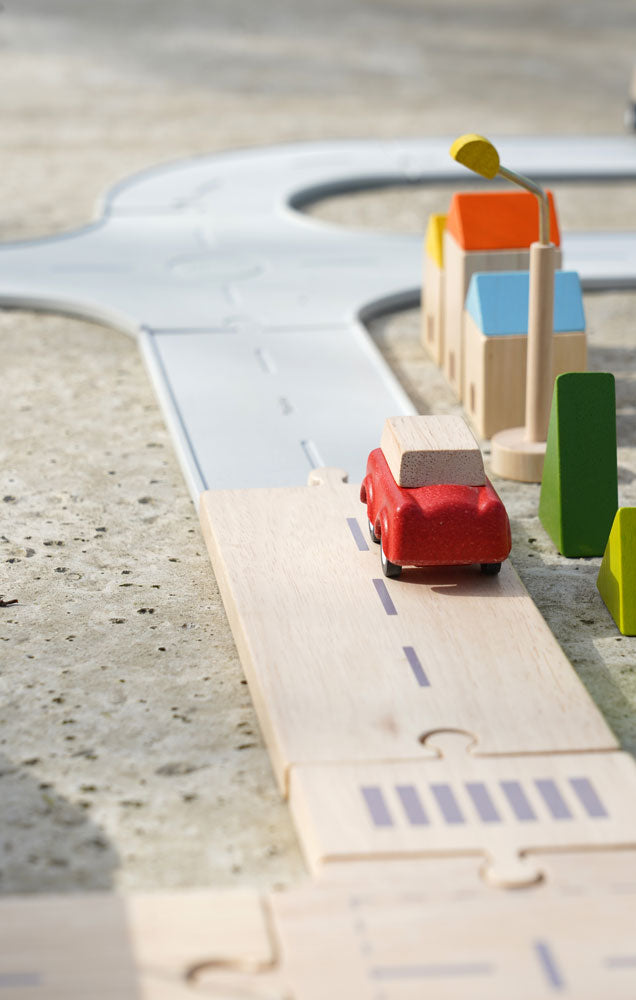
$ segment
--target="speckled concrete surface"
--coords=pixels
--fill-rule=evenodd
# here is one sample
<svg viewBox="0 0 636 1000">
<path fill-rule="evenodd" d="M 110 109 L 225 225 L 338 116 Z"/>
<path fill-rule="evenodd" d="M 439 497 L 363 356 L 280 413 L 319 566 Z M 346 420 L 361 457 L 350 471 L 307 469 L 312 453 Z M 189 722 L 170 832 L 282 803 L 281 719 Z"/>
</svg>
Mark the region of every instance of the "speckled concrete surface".
<svg viewBox="0 0 636 1000">
<path fill-rule="evenodd" d="M 58 317 L 0 312 L 2 388 L 0 527 L 3 569 L 0 594 L 19 603 L 0 609 L 0 892 L 238 884 L 272 886 L 305 877 L 287 810 L 279 799 L 190 501 L 134 342 L 111 330 Z M 513 132 L 619 132 L 633 57 L 632 0 L 470 3 L 388 0 L 226 2 L 143 0 L 90 5 L 77 0 L 23 0 L 0 13 L 0 97 L 3 164 L 0 239 L 24 238 L 71 228 L 88 220 L 102 191 L 124 175 L 154 163 L 220 148 L 310 138 L 454 134 L 469 130 Z M 598 560 L 561 561 L 536 521 L 536 487 L 501 486 L 513 519 L 516 564 L 581 676 L 626 747 L 636 752 L 636 640 L 619 637 L 593 588 Z M 621 503 L 636 503 L 636 378 L 632 295 L 587 297 L 592 367 L 617 374 Z M 376 324 L 374 334 L 421 409 L 453 410 L 452 396 L 419 347 L 415 313 Z M 343 224 L 423 229 L 428 211 L 447 202 L 447 191 L 368 194 L 319 207 L 318 212 Z M 559 202 L 564 225 L 636 227 L 633 187 L 563 192 Z"/>
</svg>

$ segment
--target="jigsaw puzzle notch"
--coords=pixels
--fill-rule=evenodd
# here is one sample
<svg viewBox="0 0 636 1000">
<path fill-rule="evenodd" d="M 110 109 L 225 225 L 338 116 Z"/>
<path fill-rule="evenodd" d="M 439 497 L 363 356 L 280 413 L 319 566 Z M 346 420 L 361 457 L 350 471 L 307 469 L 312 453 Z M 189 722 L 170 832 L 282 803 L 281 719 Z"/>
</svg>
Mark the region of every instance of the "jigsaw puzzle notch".
<svg viewBox="0 0 636 1000">
<path fill-rule="evenodd" d="M 333 467 L 319 467 L 311 470 L 306 481 L 308 486 L 321 486 L 338 487 L 344 484 L 348 483 L 348 474 L 344 469 Z"/>
<path fill-rule="evenodd" d="M 485 859 L 479 867 L 479 874 L 486 884 L 497 888 L 518 889 L 540 884 L 545 878 L 544 872 L 531 860 L 525 857 L 523 853 L 512 846 L 508 849 L 498 848 L 496 853 L 489 851 L 485 851 Z M 439 759 L 451 762 L 461 770 L 462 760 L 467 756 L 475 756 L 479 741 L 470 733 L 460 730 L 435 730 L 421 736 L 419 741 L 429 749 L 435 750 Z M 473 782 L 465 785 L 483 821 L 488 822 L 498 821 L 499 816 L 486 788 L 479 783 Z"/>
</svg>

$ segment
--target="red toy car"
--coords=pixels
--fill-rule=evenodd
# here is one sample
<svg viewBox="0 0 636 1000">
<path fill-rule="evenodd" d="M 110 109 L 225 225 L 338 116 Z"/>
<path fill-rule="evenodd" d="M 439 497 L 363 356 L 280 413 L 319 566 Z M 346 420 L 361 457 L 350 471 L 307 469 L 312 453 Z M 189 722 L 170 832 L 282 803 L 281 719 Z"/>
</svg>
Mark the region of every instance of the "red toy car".
<svg viewBox="0 0 636 1000">
<path fill-rule="evenodd" d="M 498 573 L 511 548 L 510 524 L 505 507 L 485 475 L 480 451 L 465 423 L 459 417 L 400 417 L 387 420 L 381 446 L 370 453 L 365 477 L 360 490 L 360 500 L 366 504 L 370 535 L 374 542 L 380 543 L 383 573 L 388 577 L 399 577 L 403 566 L 437 566 L 481 564 L 482 572 L 491 575 Z M 404 482 L 425 484 L 404 486 L 396 482 L 396 476 Z"/>
</svg>

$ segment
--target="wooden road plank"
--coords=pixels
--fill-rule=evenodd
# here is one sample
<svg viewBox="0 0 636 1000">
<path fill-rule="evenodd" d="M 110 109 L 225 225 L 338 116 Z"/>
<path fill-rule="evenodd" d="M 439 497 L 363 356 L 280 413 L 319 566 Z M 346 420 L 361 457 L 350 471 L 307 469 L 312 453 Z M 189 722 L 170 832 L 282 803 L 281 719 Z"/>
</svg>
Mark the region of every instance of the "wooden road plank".
<svg viewBox="0 0 636 1000">
<path fill-rule="evenodd" d="M 556 996 L 578 1000 L 632 1000 L 636 993 L 636 941 L 634 935 L 635 896 L 599 892 L 586 896 L 555 897 L 539 889 L 516 893 L 493 893 L 489 899 L 465 899 L 462 904 L 431 900 L 415 883 L 410 889 L 386 890 L 367 885 L 346 893 L 306 891 L 271 896 L 271 900 L 288 989 L 295 1000 L 379 1000 L 418 1000 L 427 995 L 439 1000 L 549 1000 Z"/>
<path fill-rule="evenodd" d="M 317 487 L 208 492 L 201 497 L 202 526 L 231 625 L 280 785 L 285 790 L 291 764 L 405 759 L 432 754 L 419 740 L 435 729 L 460 729 L 472 735 L 479 754 L 508 754 L 615 749 L 617 743 L 510 564 L 505 564 L 499 577 L 485 579 L 476 567 L 404 571 L 399 581 L 382 578 L 378 548 L 368 539 L 365 510 L 354 485 L 334 484 Z"/>
<path fill-rule="evenodd" d="M 620 879 L 620 864 L 634 870 L 634 852 L 599 852 L 595 855 L 571 855 L 566 894 L 544 884 L 521 893 L 506 893 L 453 878 L 464 865 L 455 858 L 436 862 L 446 878 L 432 877 L 429 865 L 409 861 L 393 881 L 364 874 L 346 884 L 314 885 L 262 896 L 246 891 L 201 890 L 120 896 L 101 894 L 37 897 L 5 897 L 0 903 L 3 946 L 0 952 L 0 996 L 30 1000 L 184 1000 L 205 996 L 281 1000 L 379 1000 L 420 1000 L 423 994 L 455 1000 L 543 1000 L 557 994 L 573 1000 L 631 1000 L 636 993 L 635 886 Z M 590 857 L 598 870 L 589 882 Z"/>
<path fill-rule="evenodd" d="M 485 875 L 490 883 L 505 886 L 529 883 L 541 875 L 540 859 L 533 852 L 582 848 L 636 847 L 636 765 L 630 755 L 621 753 L 565 754 L 483 758 L 464 753 L 459 749 L 436 760 L 342 765 L 305 765 L 291 769 L 290 803 L 308 861 L 314 871 L 333 860 L 464 854 L 486 855 Z M 532 864 L 520 863 L 521 857 L 532 852 Z"/>
<path fill-rule="evenodd" d="M 217 972 L 234 974 L 268 965 L 274 961 L 267 906 L 256 891 L 196 891 L 142 893 L 126 897 L 107 893 L 6 897 L 0 900 L 0 923 L 3 941 L 0 950 L 0 997 L 27 1000 L 184 1000 L 193 995 L 189 981 L 199 967 L 213 965 Z"/>
</svg>

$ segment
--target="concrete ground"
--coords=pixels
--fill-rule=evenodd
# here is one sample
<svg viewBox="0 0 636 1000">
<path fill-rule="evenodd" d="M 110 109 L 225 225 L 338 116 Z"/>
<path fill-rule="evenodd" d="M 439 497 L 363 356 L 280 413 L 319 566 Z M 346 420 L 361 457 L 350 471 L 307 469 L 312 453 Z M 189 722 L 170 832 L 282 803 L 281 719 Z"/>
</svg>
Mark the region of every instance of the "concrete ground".
<svg viewBox="0 0 636 1000">
<path fill-rule="evenodd" d="M 120 333 L 67 318 L 0 311 L 2 387 L 0 525 L 3 567 L 0 593 L 19 602 L 0 609 L 0 892 L 218 885 L 282 886 L 305 876 L 287 809 L 279 798 L 194 513 L 136 345 Z M 7 0 L 0 16 L 1 187 L 0 240 L 56 233 L 87 222 L 102 191 L 121 177 L 155 163 L 231 147 L 321 138 L 481 133 L 619 133 L 635 52 L 632 0 L 477 0 L 322 0 L 276 0 L 264 5 L 251 0 L 112 0 L 108 5 L 72 0 Z M 636 752 L 636 640 L 620 637 L 593 587 L 599 560 L 565 561 L 555 554 L 536 518 L 537 487 L 499 484 L 513 519 L 515 564 L 581 677 L 626 748 Z M 617 374 L 620 502 L 636 505 L 636 383 L 632 294 L 587 296 L 591 367 Z M 429 210 L 446 206 L 448 191 L 364 193 L 318 205 L 313 211 L 345 225 L 423 230 Z M 407 313 L 375 325 L 373 334 L 422 410 L 453 411 L 453 398 L 419 346 L 417 314 Z M 636 185 L 556 189 L 564 228 L 636 228 Z"/>
</svg>

